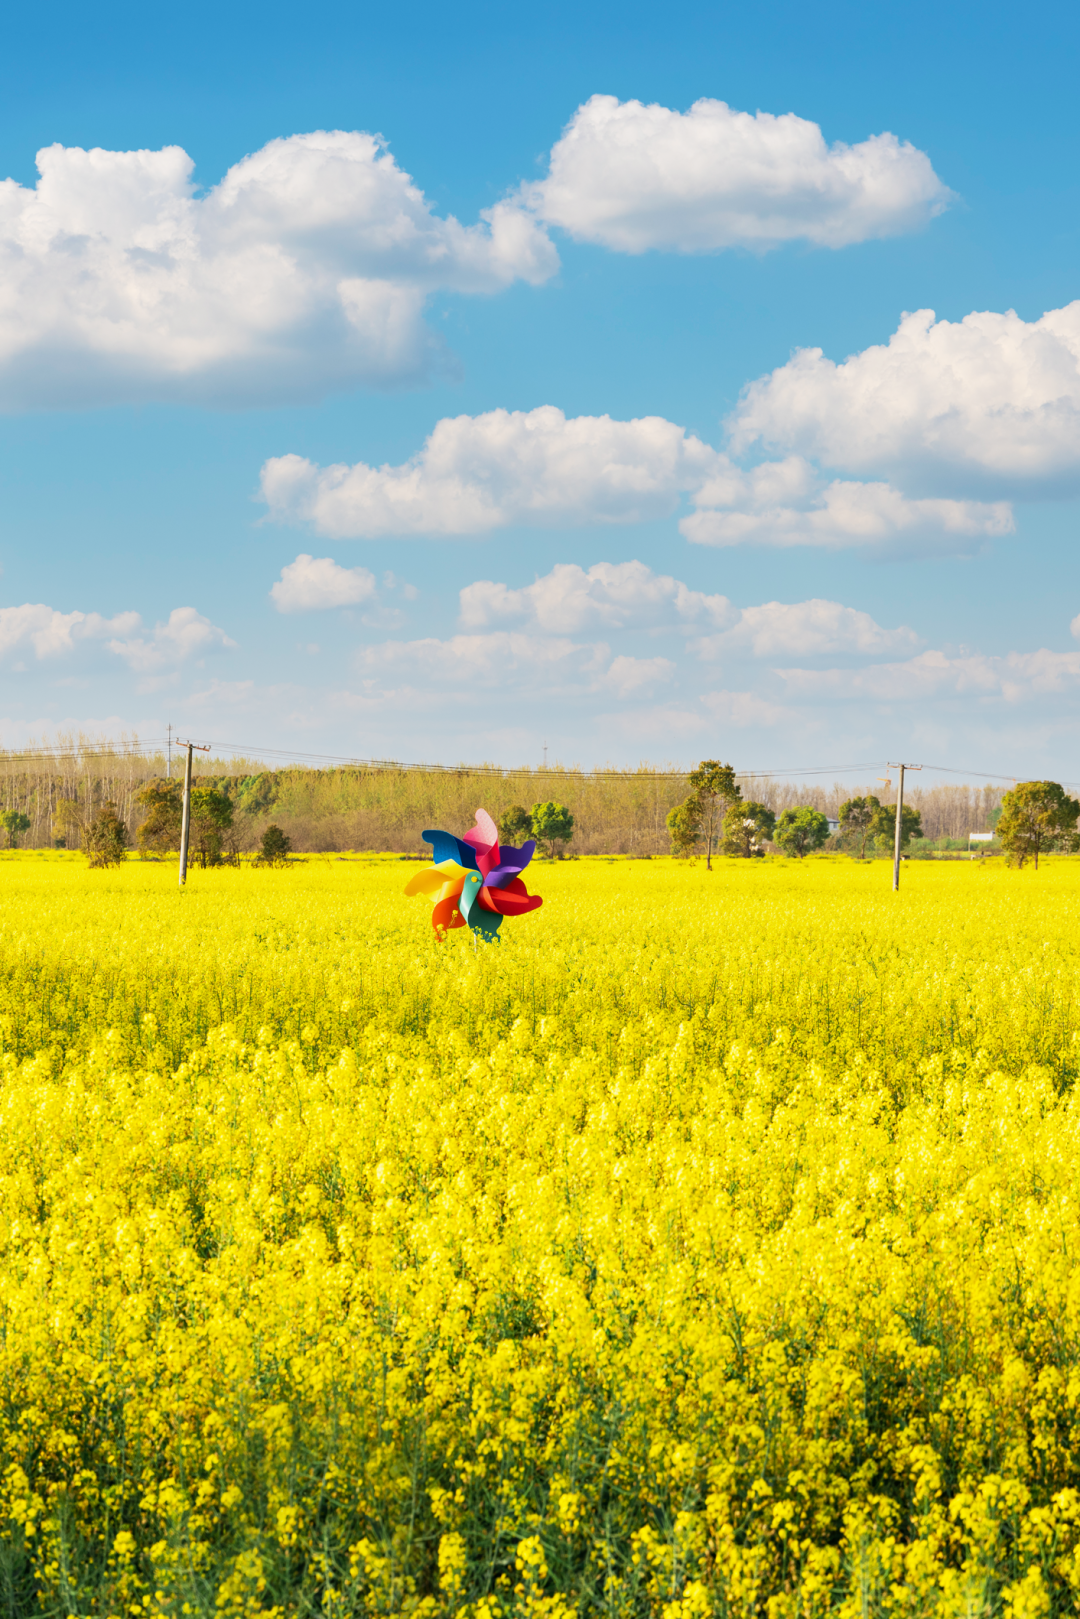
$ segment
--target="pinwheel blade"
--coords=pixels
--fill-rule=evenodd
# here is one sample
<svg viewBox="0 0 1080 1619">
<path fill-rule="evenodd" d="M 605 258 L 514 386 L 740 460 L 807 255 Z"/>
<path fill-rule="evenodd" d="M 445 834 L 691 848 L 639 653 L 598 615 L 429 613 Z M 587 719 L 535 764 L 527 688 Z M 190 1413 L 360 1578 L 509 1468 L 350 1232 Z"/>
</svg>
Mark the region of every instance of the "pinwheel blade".
<svg viewBox="0 0 1080 1619">
<path fill-rule="evenodd" d="M 520 892 L 513 891 L 507 886 L 496 888 L 484 887 L 479 891 L 478 902 L 485 910 L 504 916 L 522 915 L 537 909 L 543 904 L 542 897 L 538 895 L 529 895 L 524 889 L 524 885 L 519 883 Z"/>
<path fill-rule="evenodd" d="M 475 852 L 472 846 L 443 831 L 436 829 L 429 829 L 422 833 L 423 839 L 433 845 L 434 863 L 439 864 L 451 860 L 468 870 L 478 871 Z"/>
<path fill-rule="evenodd" d="M 442 932 L 465 926 L 465 920 L 458 907 L 458 896 L 454 894 L 442 898 L 434 905 L 432 913 L 432 925 L 437 935 L 441 937 Z"/>
<path fill-rule="evenodd" d="M 477 809 L 476 814 L 476 823 L 472 829 L 464 835 L 464 840 L 475 849 L 478 869 L 485 878 L 492 868 L 500 863 L 500 855 L 497 829 L 490 815 L 484 809 Z"/>
<path fill-rule="evenodd" d="M 446 876 L 435 867 L 429 867 L 414 875 L 407 884 L 404 891 L 407 896 L 436 892 L 446 884 Z"/>
<path fill-rule="evenodd" d="M 485 874 L 485 885 L 489 887 L 504 887 L 511 878 L 515 877 L 529 865 L 536 847 L 535 840 L 528 840 L 519 851 L 509 846 L 502 848 L 499 863 Z"/>
</svg>

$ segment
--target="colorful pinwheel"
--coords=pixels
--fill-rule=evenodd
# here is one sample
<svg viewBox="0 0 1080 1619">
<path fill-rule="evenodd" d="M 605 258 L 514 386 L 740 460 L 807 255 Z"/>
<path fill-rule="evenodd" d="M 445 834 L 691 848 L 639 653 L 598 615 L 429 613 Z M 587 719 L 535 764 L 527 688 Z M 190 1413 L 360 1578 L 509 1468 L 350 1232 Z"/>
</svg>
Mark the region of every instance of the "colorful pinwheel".
<svg viewBox="0 0 1080 1619">
<path fill-rule="evenodd" d="M 520 850 L 509 847 L 500 850 L 496 825 L 486 810 L 477 809 L 475 826 L 461 840 L 441 830 L 425 830 L 422 837 L 433 846 L 434 864 L 413 877 L 405 888 L 406 895 L 427 894 L 433 899 L 432 924 L 440 940 L 449 930 L 468 924 L 476 933 L 495 943 L 504 917 L 521 915 L 541 907 L 541 896 L 529 895 L 520 875 L 531 859 L 536 846 L 534 840 L 527 841 Z"/>
</svg>

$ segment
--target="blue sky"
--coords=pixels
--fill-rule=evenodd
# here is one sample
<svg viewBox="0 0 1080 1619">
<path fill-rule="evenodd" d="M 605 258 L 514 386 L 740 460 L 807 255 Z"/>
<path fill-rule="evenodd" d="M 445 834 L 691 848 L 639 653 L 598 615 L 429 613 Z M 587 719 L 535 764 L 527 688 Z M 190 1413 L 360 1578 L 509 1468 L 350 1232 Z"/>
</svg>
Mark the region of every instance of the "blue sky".
<svg viewBox="0 0 1080 1619">
<path fill-rule="evenodd" d="M 386 8 L 222 6 L 160 16 L 135 7 L 59 8 L 14 22 L 0 78 L 0 477 L 0 740 L 8 746 L 66 728 L 162 735 L 166 721 L 218 743 L 352 756 L 516 764 L 550 756 L 586 765 L 729 757 L 744 768 L 793 768 L 902 757 L 976 771 L 1079 777 L 1080 581 L 1075 553 L 1080 434 L 1075 14 L 1062 7 L 709 7 Z"/>
</svg>

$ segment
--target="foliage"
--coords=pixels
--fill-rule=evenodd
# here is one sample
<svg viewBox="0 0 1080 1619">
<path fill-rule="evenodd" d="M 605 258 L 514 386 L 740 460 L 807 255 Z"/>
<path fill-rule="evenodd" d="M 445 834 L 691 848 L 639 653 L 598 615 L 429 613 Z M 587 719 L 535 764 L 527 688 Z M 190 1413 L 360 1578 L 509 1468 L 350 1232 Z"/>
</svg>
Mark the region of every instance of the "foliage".
<svg viewBox="0 0 1080 1619">
<path fill-rule="evenodd" d="M 81 806 L 77 798 L 59 798 L 53 810 L 51 830 L 55 848 L 72 848 L 81 847 L 85 820 Z"/>
<path fill-rule="evenodd" d="M 895 849 L 896 805 L 878 805 L 871 822 L 871 831 L 877 844 L 889 850 Z M 905 850 L 913 837 L 920 837 L 922 832 L 921 816 L 918 810 L 905 803 L 901 809 L 901 830 L 900 847 Z"/>
<path fill-rule="evenodd" d="M 227 792 L 212 782 L 196 782 L 192 786 L 188 842 L 190 862 L 204 868 L 221 864 L 225 845 L 225 838 L 234 821 L 234 806 Z M 147 810 L 146 818 L 136 831 L 141 852 L 163 853 L 179 850 L 182 833 L 183 789 L 180 781 L 167 779 L 150 783 L 136 795 L 136 801 Z"/>
<path fill-rule="evenodd" d="M 671 854 L 677 858 L 693 854 L 702 836 L 702 805 L 696 794 L 691 794 L 685 801 L 671 809 L 665 819 L 671 837 Z"/>
<path fill-rule="evenodd" d="M 688 778 L 693 798 L 698 806 L 699 839 L 704 842 L 707 868 L 711 870 L 712 851 L 718 846 L 724 820 L 730 809 L 741 801 L 741 791 L 736 781 L 733 766 L 714 760 L 703 760 Z"/>
<path fill-rule="evenodd" d="M 136 836 L 140 851 L 144 855 L 149 852 L 165 853 L 179 848 L 182 819 L 182 787 L 179 781 L 167 779 L 150 782 L 136 796 L 136 803 L 148 812 L 137 829 Z"/>
<path fill-rule="evenodd" d="M 549 855 L 555 857 L 557 844 L 568 842 L 573 835 L 574 816 L 565 805 L 552 801 L 534 803 L 530 815 L 531 832 L 538 842 L 547 844 Z"/>
<path fill-rule="evenodd" d="M 128 829 L 118 815 L 115 805 L 107 802 L 84 827 L 82 837 L 83 852 L 87 855 L 90 868 L 100 869 L 121 865 L 125 860 L 129 839 Z"/>
<path fill-rule="evenodd" d="M 839 807 L 838 818 L 842 836 L 853 841 L 858 840 L 859 859 L 865 858 L 865 849 L 867 838 L 871 835 L 876 816 L 881 807 L 879 799 L 874 795 L 852 797 Z"/>
<path fill-rule="evenodd" d="M 533 835 L 532 819 L 529 811 L 519 804 L 515 804 L 502 813 L 498 821 L 498 828 L 500 843 L 513 847 L 519 847 Z"/>
<path fill-rule="evenodd" d="M 24 813 L 10 809 L 0 813 L 0 823 L 8 834 L 8 846 L 12 849 L 17 848 L 19 836 L 31 828 L 31 818 Z"/>
<path fill-rule="evenodd" d="M 996 830 L 1010 863 L 1021 867 L 1031 858 L 1037 871 L 1040 854 L 1056 847 L 1073 848 L 1077 847 L 1077 823 L 1080 816 L 1080 802 L 1067 795 L 1059 784 L 1046 781 L 1021 782 L 1004 796 Z"/>
<path fill-rule="evenodd" d="M 221 864 L 225 845 L 225 835 L 233 825 L 234 813 L 233 806 L 227 794 L 216 786 L 199 784 L 192 786 L 189 835 L 189 858 L 204 868 Z"/>
<path fill-rule="evenodd" d="M 259 864 L 270 866 L 283 866 L 288 864 L 291 847 L 291 841 L 279 826 L 271 824 L 264 832 L 261 839 L 258 860 Z"/>
<path fill-rule="evenodd" d="M 807 806 L 796 809 L 792 808 L 784 811 L 776 822 L 775 840 L 786 855 L 802 859 L 809 853 L 822 847 L 829 835 L 828 819 L 823 813 Z"/>
<path fill-rule="evenodd" d="M 761 802 L 750 801 L 736 805 L 729 813 L 724 824 L 724 838 L 722 849 L 725 854 L 741 858 L 747 858 L 765 853 L 761 845 L 772 839 L 775 830 L 776 818 L 770 808 Z"/>
</svg>

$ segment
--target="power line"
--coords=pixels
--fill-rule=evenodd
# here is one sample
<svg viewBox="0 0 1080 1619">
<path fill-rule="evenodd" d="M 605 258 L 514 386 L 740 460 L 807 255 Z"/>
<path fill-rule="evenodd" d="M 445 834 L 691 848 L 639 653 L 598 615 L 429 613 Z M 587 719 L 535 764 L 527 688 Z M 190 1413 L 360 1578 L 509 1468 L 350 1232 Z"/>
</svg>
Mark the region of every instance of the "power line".
<svg viewBox="0 0 1080 1619">
<path fill-rule="evenodd" d="M 421 763 L 262 747 L 252 744 L 220 740 L 207 749 L 257 761 L 276 760 L 325 767 L 344 767 L 367 771 L 476 776 L 494 778 L 556 774 L 563 778 L 582 781 L 623 779 L 644 773 L 659 780 L 682 780 L 688 771 L 631 768 L 582 770 L 557 766 L 513 766 Z M 93 759 L 137 760 L 154 748 L 167 749 L 170 738 L 152 737 L 116 743 L 93 743 L 28 750 L 17 753 L 0 750 L 0 764 L 40 763 L 77 764 Z M 842 765 L 786 767 L 734 771 L 739 780 L 796 779 L 825 776 L 846 777 L 880 768 L 885 761 L 877 760 Z M 973 779 L 1014 782 L 1024 777 L 1022 772 L 991 773 L 925 763 L 923 770 Z M 1077 787 L 1080 783 L 1065 781 L 1063 785 Z"/>
</svg>

